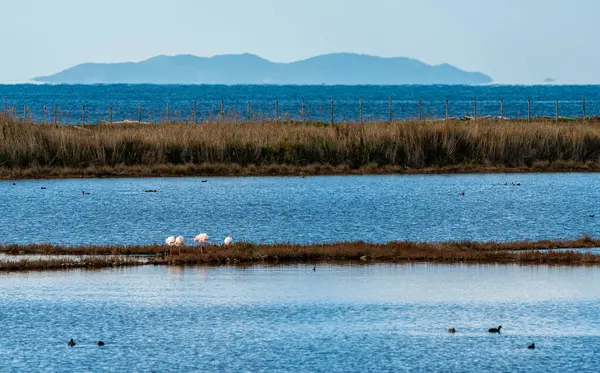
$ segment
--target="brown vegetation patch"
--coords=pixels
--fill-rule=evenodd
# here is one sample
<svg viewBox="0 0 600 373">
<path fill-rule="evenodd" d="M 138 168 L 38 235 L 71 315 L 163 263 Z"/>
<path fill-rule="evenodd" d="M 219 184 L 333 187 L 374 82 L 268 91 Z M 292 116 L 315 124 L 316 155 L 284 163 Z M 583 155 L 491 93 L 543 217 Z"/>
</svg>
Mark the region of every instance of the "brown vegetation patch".
<svg viewBox="0 0 600 373">
<path fill-rule="evenodd" d="M 421 122 L 401 121 L 390 123 L 341 123 L 333 126 L 292 122 L 225 123 L 140 125 L 122 126 L 92 125 L 83 130 L 74 126 L 56 126 L 19 122 L 0 114 L 0 179 L 77 177 L 210 176 L 364 174 L 403 173 L 600 171 L 600 127 L 596 121 L 557 122 L 536 119 L 531 123 L 516 120 L 442 121 Z"/>
<path fill-rule="evenodd" d="M 588 248 L 600 247 L 600 240 L 586 236 L 575 240 L 553 240 L 508 242 L 504 243 L 494 242 L 457 242 L 435 243 L 395 242 L 384 244 L 376 244 L 361 242 L 336 243 L 317 245 L 304 245 L 284 244 L 262 245 L 247 243 L 238 243 L 229 247 L 210 245 L 201 254 L 198 247 L 187 246 L 180 249 L 158 245 L 140 246 L 65 246 L 44 244 L 38 245 L 8 245 L 0 246 L 0 252 L 16 255 L 93 255 L 96 262 L 101 263 L 100 256 L 121 255 L 150 255 L 149 263 L 175 265 L 252 263 L 269 262 L 284 263 L 326 261 L 401 262 L 411 261 L 430 262 L 514 263 L 531 264 L 535 263 L 578 264 L 591 264 L 600 263 L 600 255 L 570 251 L 551 251 L 555 249 Z M 110 266 L 110 259 L 106 259 L 106 266 Z M 141 263 L 132 259 L 132 265 Z M 539 250 L 550 250 L 543 253 Z"/>
<path fill-rule="evenodd" d="M 67 258 L 55 259 L 23 259 L 15 261 L 0 261 L 0 272 L 31 271 L 47 271 L 58 270 L 81 269 L 97 269 L 123 267 L 130 267 L 144 265 L 149 263 L 127 258 L 119 258 L 99 256 L 97 257 L 88 257 L 81 259 L 71 259 Z"/>
</svg>

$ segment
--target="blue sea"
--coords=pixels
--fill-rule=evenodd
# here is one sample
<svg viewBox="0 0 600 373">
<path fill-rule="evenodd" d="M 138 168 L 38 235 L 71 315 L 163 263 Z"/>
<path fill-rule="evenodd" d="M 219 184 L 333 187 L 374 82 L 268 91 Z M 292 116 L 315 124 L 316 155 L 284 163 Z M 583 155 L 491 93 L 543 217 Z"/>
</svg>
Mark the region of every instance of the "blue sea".
<svg viewBox="0 0 600 373">
<path fill-rule="evenodd" d="M 67 124 L 81 123 L 83 105 L 85 105 L 85 123 L 96 123 L 110 120 L 110 108 L 112 104 L 112 121 L 131 120 L 158 123 L 166 120 L 196 122 L 215 120 L 220 117 L 223 103 L 226 120 L 234 122 L 272 118 L 321 121 L 331 121 L 332 100 L 335 121 L 356 121 L 360 119 L 360 99 L 364 120 L 390 120 L 390 111 L 393 119 L 416 119 L 420 116 L 424 119 L 445 118 L 446 99 L 450 117 L 475 116 L 501 116 L 501 100 L 503 100 L 503 115 L 510 118 L 527 118 L 529 99 L 531 116 L 555 116 L 557 99 L 560 117 L 581 117 L 584 113 L 588 116 L 600 115 L 600 86 L 443 86 L 295 86 L 243 85 L 238 86 L 204 85 L 0 85 L 0 95 L 3 109 L 21 117 L 25 116 L 40 122 L 53 122 L 55 106 L 57 121 Z"/>
</svg>

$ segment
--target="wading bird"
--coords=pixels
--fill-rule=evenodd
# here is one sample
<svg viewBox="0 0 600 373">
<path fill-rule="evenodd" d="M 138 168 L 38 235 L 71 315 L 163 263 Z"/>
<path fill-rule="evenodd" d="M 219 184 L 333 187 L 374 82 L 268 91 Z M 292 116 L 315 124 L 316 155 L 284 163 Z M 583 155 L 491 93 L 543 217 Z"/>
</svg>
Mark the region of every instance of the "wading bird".
<svg viewBox="0 0 600 373">
<path fill-rule="evenodd" d="M 181 246 L 185 245 L 184 244 L 184 238 L 183 236 L 179 236 L 176 238 L 175 245 L 175 246 L 179 248 L 178 254 L 179 253 L 180 255 L 181 251 Z"/>
<path fill-rule="evenodd" d="M 166 245 L 170 247 L 169 250 L 169 255 L 172 255 L 172 251 L 171 247 L 175 246 L 175 244 L 176 240 L 174 236 L 169 236 L 165 241 Z"/>
<path fill-rule="evenodd" d="M 208 234 L 204 233 L 202 233 L 191 239 L 196 242 L 200 245 L 200 250 L 202 254 L 204 245 L 208 242 L 209 237 Z"/>
<path fill-rule="evenodd" d="M 233 238 L 231 236 L 227 236 L 224 240 L 224 245 L 227 246 L 231 246 L 233 242 Z"/>
</svg>

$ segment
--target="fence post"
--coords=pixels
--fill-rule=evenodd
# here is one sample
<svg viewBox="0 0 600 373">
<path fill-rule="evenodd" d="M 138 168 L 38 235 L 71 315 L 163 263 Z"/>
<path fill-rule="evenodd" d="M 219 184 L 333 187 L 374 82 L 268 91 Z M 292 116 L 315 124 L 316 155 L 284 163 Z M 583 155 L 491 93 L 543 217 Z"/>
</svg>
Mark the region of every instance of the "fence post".
<svg viewBox="0 0 600 373">
<path fill-rule="evenodd" d="M 422 107 L 422 102 L 419 98 L 418 103 L 418 118 L 420 122 L 422 119 L 422 110 L 421 105 Z"/>
<path fill-rule="evenodd" d="M 48 113 L 46 105 L 45 104 L 43 108 L 44 110 L 44 115 L 46 126 L 48 123 Z"/>
<path fill-rule="evenodd" d="M 301 112 L 302 122 L 306 122 L 305 104 L 305 100 L 303 98 L 302 101 Z"/>
<path fill-rule="evenodd" d="M 504 117 L 504 103 L 502 98 L 500 101 L 500 117 L 503 121 Z"/>
<path fill-rule="evenodd" d="M 56 127 L 57 123 L 57 104 L 54 104 L 54 110 L 53 119 L 53 123 Z"/>
<path fill-rule="evenodd" d="M 250 122 L 251 120 L 251 105 L 250 101 L 248 101 L 247 106 L 247 121 Z"/>
<path fill-rule="evenodd" d="M 168 124 L 169 120 L 169 105 L 167 102 L 166 107 L 166 121 Z"/>
<path fill-rule="evenodd" d="M 583 119 L 585 122 L 586 118 L 586 103 L 585 98 L 586 97 L 582 98 L 582 111 Z"/>
<path fill-rule="evenodd" d="M 109 109 L 109 121 L 112 126 L 113 120 L 113 106 L 114 105 L 110 104 Z"/>
<path fill-rule="evenodd" d="M 194 124 L 197 124 L 197 102 L 195 99 L 193 109 L 193 116 Z"/>
<path fill-rule="evenodd" d="M 531 99 L 528 99 L 528 122 L 531 122 Z"/>
<path fill-rule="evenodd" d="M 334 99 L 332 99 L 331 102 L 331 125 L 334 125 L 335 124 L 334 115 Z"/>
<path fill-rule="evenodd" d="M 363 108 L 362 97 L 359 97 L 359 110 L 360 124 L 363 124 Z"/>
<path fill-rule="evenodd" d="M 220 115 L 221 121 L 224 121 L 225 119 L 225 107 L 224 100 L 221 100 L 221 111 Z"/>
<path fill-rule="evenodd" d="M 392 123 L 393 121 L 393 105 L 392 98 L 390 95 L 389 100 L 389 122 Z"/>
<path fill-rule="evenodd" d="M 556 109 L 555 118 L 555 122 L 558 123 L 559 115 L 559 102 L 560 101 L 556 100 Z"/>
<path fill-rule="evenodd" d="M 275 105 L 275 118 L 278 123 L 279 120 L 279 107 L 278 100 L 276 100 Z"/>
<path fill-rule="evenodd" d="M 449 119 L 449 101 L 447 98 L 445 101 L 445 120 L 448 121 Z"/>
<path fill-rule="evenodd" d="M 24 104 L 24 110 L 23 121 L 26 121 L 27 119 L 27 106 L 28 105 Z"/>
<path fill-rule="evenodd" d="M 474 99 L 474 119 L 477 120 L 477 99 Z"/>
<path fill-rule="evenodd" d="M 85 124 L 85 104 L 83 104 L 82 107 L 82 128 Z"/>
<path fill-rule="evenodd" d="M 138 125 L 141 125 L 141 106 L 142 105 L 138 104 Z"/>
</svg>

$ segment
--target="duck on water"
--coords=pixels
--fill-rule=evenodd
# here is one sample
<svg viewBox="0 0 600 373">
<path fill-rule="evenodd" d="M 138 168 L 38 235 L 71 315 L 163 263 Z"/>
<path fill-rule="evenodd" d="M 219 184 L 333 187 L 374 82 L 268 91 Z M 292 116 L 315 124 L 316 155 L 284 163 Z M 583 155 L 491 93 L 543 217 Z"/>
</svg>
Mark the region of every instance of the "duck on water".
<svg viewBox="0 0 600 373">
<path fill-rule="evenodd" d="M 497 327 L 499 328 L 491 328 L 487 331 L 490 333 L 501 333 L 502 326 Z"/>
</svg>

